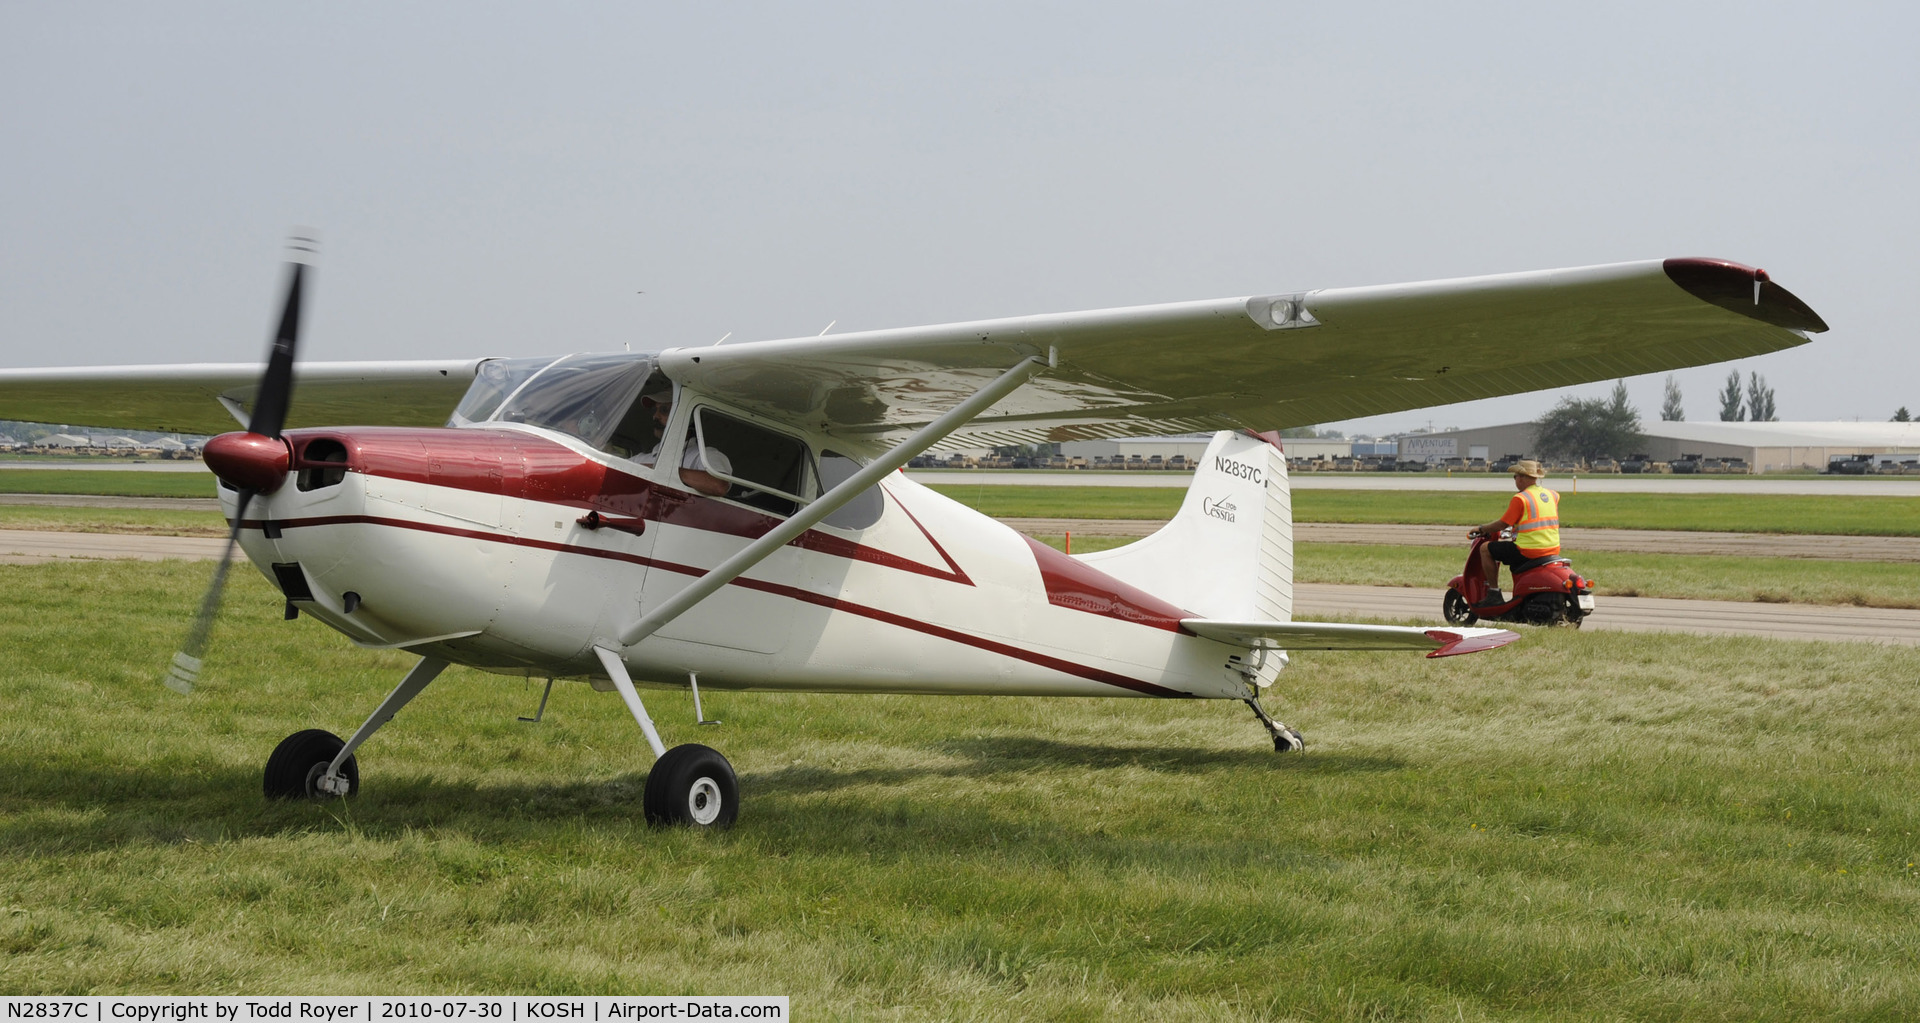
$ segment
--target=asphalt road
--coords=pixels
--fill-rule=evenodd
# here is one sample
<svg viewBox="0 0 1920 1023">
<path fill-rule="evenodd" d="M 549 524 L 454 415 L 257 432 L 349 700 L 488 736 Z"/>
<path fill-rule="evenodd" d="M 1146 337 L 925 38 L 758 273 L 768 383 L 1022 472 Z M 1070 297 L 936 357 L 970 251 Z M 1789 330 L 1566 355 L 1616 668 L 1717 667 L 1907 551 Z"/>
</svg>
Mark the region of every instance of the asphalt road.
<svg viewBox="0 0 1920 1023">
<path fill-rule="evenodd" d="M 0 564 L 36 564 L 54 561 L 99 559 L 129 559 L 153 561 L 172 559 L 200 560 L 220 558 L 227 542 L 225 538 L 211 538 L 26 530 L 0 530 Z"/>
<path fill-rule="evenodd" d="M 133 497 L 119 496 L 42 494 L 0 494 L 0 505 L 173 510 L 219 512 L 219 502 L 214 498 Z"/>
<path fill-rule="evenodd" d="M 1753 635 L 1776 639 L 1860 641 L 1920 646 L 1920 611 L 1802 604 L 1779 604 L 1651 598 L 1599 597 L 1595 613 L 1582 625 L 1583 631 L 1683 632 L 1713 635 Z M 1294 617 L 1304 620 L 1366 616 L 1394 619 L 1423 618 L 1440 621 L 1441 593 L 1435 590 L 1319 584 L 1296 584 Z"/>
<path fill-rule="evenodd" d="M 204 463 L 197 460 L 139 461 L 85 458 L 68 461 L 0 461 L 0 471 L 15 470 L 138 471 L 184 473 L 209 473 Z"/>
<path fill-rule="evenodd" d="M 1583 550 L 1883 562 L 1920 563 L 1920 537 L 1877 537 L 1608 529 L 1567 527 L 1562 529 L 1563 546 L 1571 555 Z M 1465 526 L 1383 524 L 1295 523 L 1294 536 L 1297 542 L 1455 547 L 1466 550 Z M 1010 518 L 1001 521 L 1029 535 L 1148 536 L 1165 524 L 1164 520 L 1119 520 Z"/>
<path fill-rule="evenodd" d="M 1585 628 L 1601 630 L 1672 631 L 1722 635 L 1749 635 L 1780 639 L 1839 640 L 1920 645 L 1920 611 L 1812 605 L 1605 597 Z M 217 559 L 225 547 L 224 539 L 39 531 L 0 530 L 0 563 L 30 564 L 79 559 Z M 1313 584 L 1296 585 L 1295 615 L 1301 619 L 1359 617 L 1439 621 L 1440 593 L 1436 590 Z"/>
</svg>

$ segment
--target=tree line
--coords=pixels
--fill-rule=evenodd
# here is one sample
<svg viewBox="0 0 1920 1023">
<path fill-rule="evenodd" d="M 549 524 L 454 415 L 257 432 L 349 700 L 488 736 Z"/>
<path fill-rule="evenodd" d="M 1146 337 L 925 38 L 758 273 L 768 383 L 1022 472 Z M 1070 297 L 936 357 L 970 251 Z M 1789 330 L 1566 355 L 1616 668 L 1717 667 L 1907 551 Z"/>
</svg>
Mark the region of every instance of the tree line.
<svg viewBox="0 0 1920 1023">
<path fill-rule="evenodd" d="M 1645 445 L 1639 412 L 1629 401 L 1623 379 L 1605 399 L 1563 398 L 1536 423 L 1539 452 L 1546 457 L 1568 457 L 1588 461 L 1603 457 L 1624 457 Z M 1763 376 L 1750 372 L 1743 384 L 1739 370 L 1733 370 L 1718 394 L 1720 421 L 1777 422 L 1775 392 Z M 1683 397 L 1674 375 L 1666 378 L 1660 418 L 1664 421 L 1684 421 Z M 1901 406 L 1890 419 L 1895 422 L 1914 422 L 1908 407 Z"/>
</svg>

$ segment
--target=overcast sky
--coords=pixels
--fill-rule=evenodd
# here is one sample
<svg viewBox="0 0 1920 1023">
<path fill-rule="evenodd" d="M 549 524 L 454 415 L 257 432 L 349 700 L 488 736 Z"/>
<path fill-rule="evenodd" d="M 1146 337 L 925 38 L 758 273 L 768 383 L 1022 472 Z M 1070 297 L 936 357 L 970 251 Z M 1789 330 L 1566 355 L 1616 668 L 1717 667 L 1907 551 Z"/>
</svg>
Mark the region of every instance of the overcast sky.
<svg viewBox="0 0 1920 1023">
<path fill-rule="evenodd" d="M 1249 5 L 824 5 L 87 3 L 0 2 L 0 366 L 259 360 L 264 351 L 289 227 L 317 227 L 323 246 L 304 356 L 315 360 L 537 354 L 791 336 L 988 317 L 1691 255 L 1762 265 L 1833 325 L 1810 346 L 1738 364 L 1769 378 L 1783 419 L 1887 418 L 1899 404 L 1920 410 L 1920 350 L 1910 318 L 1920 223 L 1920 18 L 1913 4 Z M 1601 394 L 1604 384 L 1340 424 L 1350 432 L 1533 419 L 1563 393 Z M 1715 419 L 1722 366 L 1680 373 L 1689 419 Z M 1643 414 L 1658 414 L 1661 378 L 1628 381 Z"/>
</svg>

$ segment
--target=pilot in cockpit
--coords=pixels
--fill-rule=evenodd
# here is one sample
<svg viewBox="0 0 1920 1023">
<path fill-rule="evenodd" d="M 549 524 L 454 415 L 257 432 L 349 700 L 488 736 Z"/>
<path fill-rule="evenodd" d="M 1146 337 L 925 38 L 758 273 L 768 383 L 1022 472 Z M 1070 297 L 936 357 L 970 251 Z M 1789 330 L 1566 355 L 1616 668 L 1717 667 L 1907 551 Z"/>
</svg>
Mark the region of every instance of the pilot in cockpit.
<svg viewBox="0 0 1920 1023">
<path fill-rule="evenodd" d="M 690 426 L 684 447 L 679 474 L 681 482 L 697 492 L 711 496 L 724 496 L 731 486 L 728 482 L 712 474 L 708 469 L 727 475 L 732 475 L 731 460 L 722 452 L 712 447 L 700 448 L 696 431 Z M 634 461 L 648 465 L 656 465 L 673 407 L 673 394 L 670 385 L 661 385 L 645 390 L 638 400 L 651 414 L 651 445 L 647 451 L 633 456 Z"/>
</svg>

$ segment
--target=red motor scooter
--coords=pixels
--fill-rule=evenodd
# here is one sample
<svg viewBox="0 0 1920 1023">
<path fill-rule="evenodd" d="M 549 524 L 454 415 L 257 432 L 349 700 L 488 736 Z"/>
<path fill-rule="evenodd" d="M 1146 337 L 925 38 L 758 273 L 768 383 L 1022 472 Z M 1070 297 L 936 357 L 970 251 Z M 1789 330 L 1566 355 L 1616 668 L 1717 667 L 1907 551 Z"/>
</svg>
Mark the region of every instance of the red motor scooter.
<svg viewBox="0 0 1920 1023">
<path fill-rule="evenodd" d="M 1572 571 L 1570 560 L 1561 554 L 1532 559 L 1512 568 L 1513 588 L 1506 602 L 1488 607 L 1473 606 L 1484 598 L 1492 581 L 1482 576 L 1480 549 L 1497 537 L 1473 534 L 1464 572 L 1452 579 L 1443 601 L 1443 613 L 1449 624 L 1472 625 L 1480 620 L 1578 628 L 1596 606 L 1590 582 Z M 1509 539 L 1512 530 L 1502 531 L 1497 538 Z"/>
</svg>

